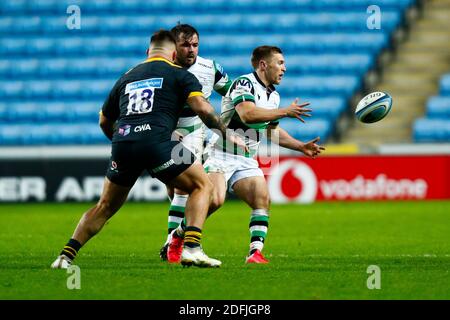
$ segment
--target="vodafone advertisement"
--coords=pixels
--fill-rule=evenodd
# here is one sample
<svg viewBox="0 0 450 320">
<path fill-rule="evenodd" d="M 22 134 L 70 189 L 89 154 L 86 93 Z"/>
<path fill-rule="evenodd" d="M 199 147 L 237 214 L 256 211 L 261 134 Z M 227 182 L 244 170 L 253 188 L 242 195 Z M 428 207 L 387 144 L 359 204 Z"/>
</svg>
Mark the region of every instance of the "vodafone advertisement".
<svg viewBox="0 0 450 320">
<path fill-rule="evenodd" d="M 412 200 L 435 199 L 450 199 L 450 156 L 375 156 L 371 156 L 351 156 L 321 157 L 313 160 L 303 157 L 282 157 L 275 162 L 269 158 L 263 158 L 259 159 L 261 167 L 265 172 L 271 197 L 273 203 L 284 203 L 289 202 L 308 203 L 324 200 L 346 200 L 350 201 L 371 200 Z"/>
</svg>

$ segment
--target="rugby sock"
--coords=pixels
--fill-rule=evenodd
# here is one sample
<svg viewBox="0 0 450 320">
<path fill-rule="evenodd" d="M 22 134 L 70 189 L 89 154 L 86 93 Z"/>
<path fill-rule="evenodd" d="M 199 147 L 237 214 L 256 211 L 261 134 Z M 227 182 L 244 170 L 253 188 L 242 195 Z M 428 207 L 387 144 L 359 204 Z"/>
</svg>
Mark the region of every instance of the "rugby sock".
<svg viewBox="0 0 450 320">
<path fill-rule="evenodd" d="M 265 239 L 267 234 L 268 228 L 269 215 L 268 210 L 264 209 L 256 209 L 252 211 L 251 216 L 249 227 L 251 236 L 250 245 L 250 255 L 254 253 L 257 249 L 258 250 L 262 251 L 264 244 Z"/>
<path fill-rule="evenodd" d="M 76 240 L 71 238 L 65 246 L 60 254 L 60 255 L 64 255 L 70 259 L 71 261 L 75 259 L 76 256 L 82 245 Z"/>
<path fill-rule="evenodd" d="M 175 193 L 175 194 L 170 206 L 168 218 L 168 234 L 169 234 L 180 225 L 184 218 L 184 213 L 186 204 L 188 197 L 188 195 L 180 195 Z"/>
<path fill-rule="evenodd" d="M 186 219 L 184 218 L 180 224 L 176 229 L 175 233 L 178 237 L 183 238 L 185 235 L 186 223 Z"/>
<path fill-rule="evenodd" d="M 200 247 L 201 238 L 202 234 L 201 233 L 201 229 L 191 226 L 187 226 L 185 230 L 184 242 L 184 246 L 191 248 L 195 248 Z"/>
</svg>

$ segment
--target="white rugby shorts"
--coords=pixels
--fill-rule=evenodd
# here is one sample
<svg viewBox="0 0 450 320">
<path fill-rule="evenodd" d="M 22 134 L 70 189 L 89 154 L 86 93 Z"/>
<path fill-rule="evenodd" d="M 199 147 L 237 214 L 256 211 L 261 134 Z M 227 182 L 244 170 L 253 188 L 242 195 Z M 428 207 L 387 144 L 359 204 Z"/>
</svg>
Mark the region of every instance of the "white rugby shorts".
<svg viewBox="0 0 450 320">
<path fill-rule="evenodd" d="M 204 150 L 204 141 L 206 137 L 206 134 L 204 126 L 200 126 L 202 127 L 188 134 L 183 136 L 182 142 L 183 146 L 184 146 L 192 152 L 196 157 L 198 161 L 202 162 L 202 157 Z M 181 132 L 179 131 L 177 130 L 177 132 Z"/>
<path fill-rule="evenodd" d="M 233 192 L 233 186 L 236 182 L 245 178 L 252 177 L 265 176 L 259 166 L 258 162 L 254 158 L 250 158 L 221 151 L 215 148 L 211 148 L 208 158 L 204 164 L 205 169 L 209 173 L 217 172 L 224 174 L 227 187 L 230 192 Z"/>
</svg>

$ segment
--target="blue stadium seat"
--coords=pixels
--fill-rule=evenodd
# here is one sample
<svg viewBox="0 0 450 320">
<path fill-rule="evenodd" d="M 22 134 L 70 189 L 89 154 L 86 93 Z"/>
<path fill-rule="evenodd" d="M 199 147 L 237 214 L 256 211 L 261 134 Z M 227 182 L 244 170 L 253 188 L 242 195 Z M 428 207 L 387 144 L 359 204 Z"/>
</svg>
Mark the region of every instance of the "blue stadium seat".
<svg viewBox="0 0 450 320">
<path fill-rule="evenodd" d="M 30 43 L 25 39 L 4 38 L 0 38 L 0 54 L 1 56 L 12 57 L 16 57 L 22 55 L 26 52 L 27 48 Z"/>
<path fill-rule="evenodd" d="M 201 34 L 210 34 L 223 33 L 233 35 L 271 33 L 281 33 L 286 34 L 302 32 L 326 32 L 338 30 L 344 32 L 367 31 L 366 21 L 367 15 L 366 11 L 312 12 L 297 12 L 293 11 L 276 13 L 268 12 L 256 14 L 252 13 L 242 14 L 242 12 L 228 13 L 225 19 L 223 13 L 197 14 L 174 14 L 166 12 L 157 15 L 153 14 L 130 14 L 125 13 L 110 15 L 83 15 L 81 27 L 82 35 L 117 35 L 142 34 L 148 37 L 152 31 L 161 28 L 169 29 L 179 21 L 195 25 Z M 61 15 L 52 15 L 54 16 L 26 17 L 13 19 L 9 17 L 0 18 L 1 33 L 7 35 L 16 34 L 31 35 L 48 34 L 55 35 L 80 34 L 79 30 L 69 30 L 66 25 L 67 16 Z M 382 32 L 390 32 L 401 22 L 401 15 L 396 11 L 386 11 L 382 12 L 384 18 Z"/>
<path fill-rule="evenodd" d="M 309 118 L 305 117 L 306 121 L 317 119 L 323 119 L 328 120 L 332 122 L 336 121 L 339 117 L 345 110 L 347 105 L 346 99 L 343 97 L 335 97 L 319 98 L 315 97 L 299 96 L 299 103 L 310 102 L 309 108 L 312 109 L 311 116 L 313 117 Z M 281 96 L 281 107 L 286 107 L 292 103 L 297 97 L 285 97 Z"/>
<path fill-rule="evenodd" d="M 0 103 L 0 124 L 8 122 L 8 117 L 9 105 L 5 103 Z"/>
<path fill-rule="evenodd" d="M 427 103 L 427 116 L 428 118 L 445 119 L 450 119 L 450 96 L 434 96 L 429 99 Z"/>
<path fill-rule="evenodd" d="M 51 89 L 51 97 L 56 100 L 63 99 L 75 99 L 75 98 L 79 99 L 83 98 L 83 94 L 87 89 L 81 81 L 75 80 L 69 80 L 65 81 L 61 80 L 62 81 L 52 81 L 51 84 L 52 88 Z"/>
<path fill-rule="evenodd" d="M 28 59 L 16 60 L 11 60 L 11 66 L 10 73 L 12 77 L 20 79 L 27 78 L 35 76 L 38 72 L 39 71 L 40 63 L 38 59 L 32 59 L 26 58 Z"/>
<path fill-rule="evenodd" d="M 450 74 L 449 74 L 442 76 L 440 83 L 440 90 L 442 95 L 450 95 Z"/>
<path fill-rule="evenodd" d="M 343 54 L 337 55 L 324 54 L 322 55 L 298 55 L 292 56 L 290 55 L 286 56 L 286 62 L 289 72 L 297 72 L 307 74 L 316 73 L 331 74 L 329 73 L 344 74 L 363 74 L 369 70 L 374 64 L 372 56 L 368 54 L 353 54 L 347 55 Z"/>
<path fill-rule="evenodd" d="M 0 17 L 0 34 L 5 35 L 11 34 L 13 32 L 14 28 L 15 27 L 13 27 L 16 20 L 14 18 L 5 16 L 1 16 L 3 17 Z"/>
<path fill-rule="evenodd" d="M 171 0 L 159 0 L 157 1 L 141 1 L 137 4 L 133 1 L 124 5 L 128 6 L 128 12 L 143 12 L 158 13 L 158 14 L 175 11 L 180 12 L 184 11 L 175 3 Z M 119 11 L 119 12 L 123 12 L 119 4 L 114 5 L 110 6 L 111 9 L 115 9 Z M 193 8 L 189 4 L 187 10 L 191 10 Z"/>
<path fill-rule="evenodd" d="M 334 74 L 343 75 L 347 74 L 351 75 L 353 74 L 358 75 L 363 74 L 369 70 L 374 66 L 374 60 L 370 54 L 319 54 L 314 55 L 310 54 L 302 54 L 300 55 L 292 54 L 285 55 L 287 71 L 288 75 L 294 73 L 312 75 L 327 75 Z M 242 74 L 246 72 L 251 72 L 250 55 L 238 55 L 231 58 L 226 56 L 214 56 L 216 61 L 223 65 L 225 72 L 232 74 Z"/>
<path fill-rule="evenodd" d="M 69 62 L 67 59 L 61 58 L 56 59 L 51 59 L 41 60 L 41 63 L 39 75 L 44 78 L 59 77 L 63 77 L 69 72 L 65 72 L 69 70 L 73 70 L 77 67 L 73 62 Z M 79 69 L 75 71 L 80 71 Z"/>
<path fill-rule="evenodd" d="M 118 77 L 133 67 L 140 63 L 144 61 L 144 54 L 141 58 L 121 58 L 103 59 L 105 58 L 94 60 L 98 67 L 92 69 L 93 73 L 104 76 L 109 78 L 114 77 Z"/>
<path fill-rule="evenodd" d="M 53 38 L 50 39 L 46 38 L 37 38 L 33 39 L 27 39 L 24 45 L 25 49 L 20 51 L 19 55 L 24 55 L 36 57 L 43 56 L 47 56 L 45 55 L 51 56 L 58 52 L 59 48 L 61 44 L 59 40 L 57 44 L 57 41 Z M 72 43 L 72 46 L 77 45 L 76 43 Z"/>
<path fill-rule="evenodd" d="M 13 129 L 0 131 L 0 145 L 19 145 L 108 143 L 98 126 L 98 111 L 117 78 L 132 67 L 144 60 L 151 33 L 158 28 L 170 28 L 178 22 L 193 24 L 201 33 L 201 56 L 214 59 L 222 65 L 231 78 L 251 72 L 250 57 L 255 46 L 270 44 L 281 47 L 286 57 L 287 73 L 278 89 L 284 107 L 297 96 L 312 103 L 313 117 L 304 125 L 295 120 L 289 124 L 297 137 L 306 140 L 319 135 L 324 139 L 332 133 L 335 122 L 345 110 L 349 99 L 360 87 L 365 73 L 374 67 L 377 55 L 388 46 L 392 30 L 401 23 L 404 11 L 415 0 L 238 0 L 231 2 L 227 0 L 168 0 L 150 1 L 128 0 L 3 0 L 0 5 L 0 123 L 6 123 Z M 383 11 L 383 30 L 367 30 L 366 24 L 367 14 L 366 10 L 369 5 L 379 5 Z M 77 5 L 82 9 L 81 30 L 69 30 L 66 25 L 68 5 Z M 442 118 L 447 109 L 437 102 L 430 100 L 428 110 L 429 117 Z M 441 82 L 441 94 L 450 96 L 450 81 L 444 77 Z M 214 94 L 211 100 L 216 111 L 220 112 L 221 96 Z"/>
<path fill-rule="evenodd" d="M 117 38 L 112 42 L 110 47 L 106 47 L 106 50 L 110 50 L 109 54 L 128 55 L 140 55 L 145 58 L 145 53 L 149 43 L 149 38 L 146 36 L 143 37 L 137 37 Z"/>
<path fill-rule="evenodd" d="M 60 122 L 75 123 L 89 123 L 98 124 L 98 113 L 101 108 L 103 103 L 102 101 L 81 103 L 77 102 L 67 102 L 41 101 L 37 103 L 31 102 L 22 103 L 18 102 L 10 103 L 4 103 L 0 104 L 0 123 L 56 123 Z"/>
<path fill-rule="evenodd" d="M 349 97 L 358 89 L 360 85 L 358 77 L 352 76 L 301 76 L 297 77 L 285 77 L 282 82 L 277 88 L 281 96 L 285 95 L 290 96 L 332 96 L 341 95 Z"/>
<path fill-rule="evenodd" d="M 24 144 L 29 145 L 40 145 L 53 144 L 54 137 L 57 133 L 53 126 L 49 124 L 28 124 L 24 126 L 27 131 L 24 137 Z"/>
<path fill-rule="evenodd" d="M 2 16 L 0 19 L 0 34 L 5 34 L 3 35 L 9 36 L 13 34 L 23 34 L 36 33 L 41 30 L 41 24 L 42 18 L 35 16 L 17 17 L 13 18 L 6 16 Z"/>
<path fill-rule="evenodd" d="M 67 55 L 78 55 L 82 53 L 85 48 L 85 44 L 82 38 L 78 37 L 69 37 L 65 38 L 55 39 L 51 47 L 48 45 L 49 50 L 44 53 L 49 56 L 54 55 L 66 56 Z M 99 38 L 99 46 L 103 45 L 102 44 Z"/>
<path fill-rule="evenodd" d="M 284 129 L 291 135 L 295 138 L 305 142 L 313 139 L 319 136 L 322 141 L 326 141 L 331 132 L 332 128 L 330 122 L 327 120 L 309 120 L 305 124 L 296 119 L 282 119 L 280 122 L 280 126 Z"/>
<path fill-rule="evenodd" d="M 57 102 L 52 102 L 48 101 L 42 103 L 42 112 L 46 122 L 50 123 L 59 122 L 68 122 L 73 120 L 69 118 L 69 113 L 71 112 L 71 108 L 67 103 Z M 76 104 L 79 105 L 79 103 Z"/>
<path fill-rule="evenodd" d="M 6 79 L 9 77 L 12 67 L 10 60 L 0 60 L 0 80 Z"/>
<path fill-rule="evenodd" d="M 72 123 L 81 122 L 89 122 L 97 124 L 99 120 L 99 111 L 101 110 L 103 103 L 100 102 L 96 103 L 88 103 L 82 104 L 74 103 L 65 105 L 69 109 L 68 112 L 69 119 Z M 99 126 L 95 125 L 96 129 Z"/>
<path fill-rule="evenodd" d="M 8 81 L 2 80 L 4 81 L 0 81 L 0 98 L 2 101 L 21 97 L 23 100 L 23 95 L 26 91 L 24 86 L 22 82 L 12 81 Z"/>
<path fill-rule="evenodd" d="M 18 123 L 40 123 L 41 118 L 41 111 L 35 103 L 16 103 L 15 105 L 11 105 L 9 111 L 9 120 Z"/>
<path fill-rule="evenodd" d="M 102 74 L 106 74 L 106 71 L 104 69 L 104 65 L 100 63 L 99 59 L 95 58 L 90 59 L 70 59 L 70 69 L 66 70 L 66 74 L 72 75 L 76 76 L 77 74 L 79 78 L 87 76 L 93 77 Z M 110 64 L 113 65 L 113 63 Z"/>
<path fill-rule="evenodd" d="M 44 0 L 50 3 L 44 7 L 44 6 L 37 5 L 36 8 L 30 8 L 29 10 L 42 13 L 50 13 L 65 12 L 67 7 L 70 5 L 76 5 L 80 7 L 83 13 L 104 14 L 110 13 L 111 9 L 116 1 L 112 0 L 97 0 L 93 1 L 87 0 Z"/>
<path fill-rule="evenodd" d="M 0 2 L 0 12 L 2 16 L 8 14 L 23 14 L 27 12 L 26 7 L 26 5 L 28 1 L 24 0 L 19 0 L 15 1 L 4 1 Z"/>
<path fill-rule="evenodd" d="M 44 0 L 41 0 L 37 1 L 29 1 L 27 4 L 26 9 L 28 12 L 37 13 L 47 13 L 66 12 L 66 8 L 71 4 L 76 4 L 77 1 L 66 1 Z"/>
<path fill-rule="evenodd" d="M 24 133 L 26 132 L 25 128 L 21 125 L 14 125 L 0 126 L 0 145 L 6 146 L 23 145 L 24 143 Z"/>
<path fill-rule="evenodd" d="M 54 123 L 42 125 L 28 124 L 14 126 L 12 127 L 22 129 L 22 136 L 18 138 L 15 135 L 15 131 L 13 131 L 6 136 L 10 145 L 16 144 L 35 145 L 65 145 L 88 144 L 92 143 L 94 140 L 90 131 L 93 127 L 92 124 L 83 124 Z M 0 130 L 0 139 L 6 135 Z M 100 128 L 96 128 L 101 132 Z"/>
<path fill-rule="evenodd" d="M 377 51 L 388 44 L 388 38 L 386 34 L 373 32 L 374 33 L 363 32 L 359 33 L 354 33 L 312 34 L 299 34 L 293 35 L 289 40 L 291 41 L 283 43 L 283 49 L 289 52 L 324 52 L 333 53 L 338 52 L 355 53 L 366 52 L 373 53 Z"/>
<path fill-rule="evenodd" d="M 450 142 L 450 119 L 434 119 L 420 118 L 415 121 L 413 127 L 413 134 L 415 142 Z"/>
<path fill-rule="evenodd" d="M 82 18 L 82 23 L 81 27 L 83 31 L 83 33 L 88 32 L 86 33 L 91 33 L 95 32 L 100 24 L 101 24 L 100 19 L 101 21 L 102 17 L 97 15 L 88 16 L 84 15 Z"/>
<path fill-rule="evenodd" d="M 58 16 L 46 17 L 44 16 L 42 19 L 42 33 L 46 34 L 50 34 L 57 35 L 62 33 L 77 32 L 74 30 L 70 30 L 67 26 L 67 19 L 68 15 L 56 15 Z M 82 17 L 81 23 L 80 27 L 84 27 L 84 17 Z"/>
<path fill-rule="evenodd" d="M 294 10 L 304 12 L 310 12 L 328 10 L 341 10 L 345 9 L 364 10 L 371 5 L 378 5 L 387 10 L 394 9 L 403 9 L 413 3 L 413 0 L 355 0 L 351 1 L 329 0 L 293 0 L 289 1 L 275 0 L 262 0 L 258 1 L 244 0 L 239 0 L 233 1 L 232 7 L 229 1 L 223 0 L 168 0 L 148 1 L 126 0 L 115 1 L 111 0 L 98 0 L 94 1 L 78 0 L 45 0 L 35 1 L 16 0 L 12 1 L 4 1 L 0 3 L 0 14 L 27 14 L 31 13 L 40 14 L 53 14 L 64 12 L 69 5 L 77 5 L 83 8 L 83 12 L 108 14 L 114 12 L 122 12 L 137 13 L 144 12 L 163 13 L 178 10 L 182 12 L 189 11 L 206 13 L 241 12 L 284 12 L 287 10 Z"/>
<path fill-rule="evenodd" d="M 143 4 L 141 0 L 129 0 L 127 1 L 115 1 L 111 9 L 115 11 L 116 12 L 133 12 L 140 11 L 142 10 L 142 6 Z"/>
<path fill-rule="evenodd" d="M 271 44 L 280 46 L 285 54 L 296 54 L 321 53 L 334 54 L 338 53 L 365 54 L 374 54 L 388 44 L 388 36 L 384 33 L 337 33 L 327 34 L 321 33 L 315 34 L 309 33 L 285 35 L 281 34 L 250 34 L 243 35 L 236 34 L 232 35 L 228 34 L 205 35 L 201 37 L 201 55 L 210 56 L 248 53 L 249 56 L 255 47 L 267 43 L 267 39 L 271 39 Z M 9 57 L 27 56 L 40 57 L 52 57 L 59 56 L 63 57 L 98 56 L 112 55 L 117 56 L 144 56 L 148 45 L 148 35 L 138 37 L 130 37 L 122 36 L 114 37 L 108 36 L 83 38 L 74 36 L 50 39 L 38 38 L 26 40 L 5 38 L 0 40 L 0 56 Z"/>
<path fill-rule="evenodd" d="M 113 86 L 116 80 L 117 79 L 105 80 L 94 80 L 96 79 L 92 80 L 83 81 L 83 86 L 82 95 L 84 99 L 91 99 L 91 100 L 95 98 L 100 99 L 106 99 L 106 97 L 109 93 Z"/>
<path fill-rule="evenodd" d="M 26 91 L 25 89 L 25 95 L 29 100 L 38 99 L 49 99 L 51 96 L 51 94 L 53 86 L 51 82 L 49 81 L 24 81 L 23 84 L 27 89 Z"/>
</svg>

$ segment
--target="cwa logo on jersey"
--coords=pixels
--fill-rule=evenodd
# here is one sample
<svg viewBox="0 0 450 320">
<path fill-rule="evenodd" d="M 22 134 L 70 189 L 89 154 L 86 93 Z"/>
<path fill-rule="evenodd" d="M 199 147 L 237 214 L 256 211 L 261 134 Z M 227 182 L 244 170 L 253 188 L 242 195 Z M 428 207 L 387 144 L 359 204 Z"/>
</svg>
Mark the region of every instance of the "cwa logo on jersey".
<svg viewBox="0 0 450 320">
<path fill-rule="evenodd" d="M 274 203 L 284 203 L 292 201 L 303 203 L 310 203 L 315 201 L 318 189 L 318 183 L 316 175 L 309 165 L 298 159 L 291 159 L 289 160 L 282 161 L 273 166 L 268 177 L 268 186 L 271 198 Z"/>
</svg>

